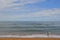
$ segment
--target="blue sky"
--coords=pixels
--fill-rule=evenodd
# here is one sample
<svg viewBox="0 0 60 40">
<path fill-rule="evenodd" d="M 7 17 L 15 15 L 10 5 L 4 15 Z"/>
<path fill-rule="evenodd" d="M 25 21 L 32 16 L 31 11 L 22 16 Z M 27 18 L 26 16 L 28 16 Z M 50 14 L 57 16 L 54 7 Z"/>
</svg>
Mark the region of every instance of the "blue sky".
<svg viewBox="0 0 60 40">
<path fill-rule="evenodd" d="M 60 0 L 0 0 L 0 21 L 60 21 Z"/>
</svg>

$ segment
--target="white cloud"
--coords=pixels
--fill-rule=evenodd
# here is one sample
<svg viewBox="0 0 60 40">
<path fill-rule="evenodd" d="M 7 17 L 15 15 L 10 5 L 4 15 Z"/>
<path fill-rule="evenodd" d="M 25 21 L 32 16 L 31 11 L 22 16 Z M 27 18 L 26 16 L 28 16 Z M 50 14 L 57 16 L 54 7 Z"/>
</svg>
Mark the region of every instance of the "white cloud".
<svg viewBox="0 0 60 40">
<path fill-rule="evenodd" d="M 0 0 L 0 9 L 3 8 L 7 7 L 11 7 L 19 5 L 21 6 L 27 4 L 31 3 L 29 4 L 34 3 L 41 1 L 39 2 L 42 2 L 46 0 Z M 18 2 L 19 3 L 14 3 L 14 2 Z"/>
<path fill-rule="evenodd" d="M 0 0 L 0 9 L 7 7 L 7 6 L 14 1 L 11 0 Z"/>
<path fill-rule="evenodd" d="M 28 18 L 33 18 L 36 17 L 34 18 L 39 17 L 45 17 L 46 16 L 48 18 L 54 18 L 58 19 L 56 17 L 58 16 L 55 16 L 60 14 L 60 9 L 46 9 L 44 10 L 43 10 L 36 12 L 25 14 L 20 14 L 22 15 L 12 13 L 10 14 L 6 14 L 0 13 L 0 19 L 15 19 Z"/>
<path fill-rule="evenodd" d="M 55 8 L 51 9 L 48 9 L 42 10 L 34 13 L 28 14 L 34 17 L 46 16 L 51 17 L 51 16 L 55 16 L 60 14 L 60 9 L 56 9 Z"/>
<path fill-rule="evenodd" d="M 58 9 L 59 8 L 55 8 L 51 9 L 47 9 L 41 10 L 37 12 L 30 13 L 26 14 L 20 14 L 22 15 L 17 14 L 17 15 L 13 13 L 12 12 L 16 10 L 11 10 L 10 9 L 11 13 L 12 14 L 8 14 L 0 13 L 0 19 L 15 19 L 28 18 L 32 18 L 41 17 L 45 17 L 45 16 L 49 18 L 49 17 L 54 18 L 58 17 L 55 15 L 59 15 L 60 14 L 60 8 Z M 39 2 L 45 2 L 47 0 L 18 0 L 20 1 L 16 0 L 0 0 L 0 9 L 8 7 L 9 8 L 7 9 L 12 8 L 17 10 L 15 11 L 29 11 L 29 10 L 24 9 L 24 5 L 27 4 L 31 4 Z M 19 7 L 14 7 L 16 6 L 21 6 Z M 14 2 L 15 2 L 15 3 L 14 4 Z M 19 10 L 19 8 L 20 8 L 20 9 Z M 60 16 L 59 16 L 59 17 L 60 17 Z"/>
<path fill-rule="evenodd" d="M 14 5 L 18 5 L 19 4 L 19 5 L 31 4 L 31 3 L 36 3 L 36 2 L 43 2 L 47 0 L 14 0 L 13 4 L 14 3 Z M 15 2 L 15 3 L 14 2 Z"/>
</svg>

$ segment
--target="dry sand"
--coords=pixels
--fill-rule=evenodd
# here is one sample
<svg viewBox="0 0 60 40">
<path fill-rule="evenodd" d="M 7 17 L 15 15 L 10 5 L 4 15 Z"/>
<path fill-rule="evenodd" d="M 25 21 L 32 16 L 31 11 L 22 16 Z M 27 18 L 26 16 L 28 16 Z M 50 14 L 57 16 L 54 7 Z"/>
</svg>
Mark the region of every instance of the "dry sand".
<svg viewBox="0 0 60 40">
<path fill-rule="evenodd" d="M 60 40 L 60 38 L 0 38 L 0 40 Z"/>
</svg>

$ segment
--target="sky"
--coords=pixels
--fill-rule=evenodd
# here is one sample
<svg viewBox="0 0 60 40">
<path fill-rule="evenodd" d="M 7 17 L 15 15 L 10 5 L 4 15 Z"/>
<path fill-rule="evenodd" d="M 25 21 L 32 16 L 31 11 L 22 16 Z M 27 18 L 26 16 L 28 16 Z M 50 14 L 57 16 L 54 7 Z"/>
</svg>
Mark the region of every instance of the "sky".
<svg viewBox="0 0 60 40">
<path fill-rule="evenodd" d="M 60 0 L 0 0 L 0 21 L 60 21 Z"/>
</svg>

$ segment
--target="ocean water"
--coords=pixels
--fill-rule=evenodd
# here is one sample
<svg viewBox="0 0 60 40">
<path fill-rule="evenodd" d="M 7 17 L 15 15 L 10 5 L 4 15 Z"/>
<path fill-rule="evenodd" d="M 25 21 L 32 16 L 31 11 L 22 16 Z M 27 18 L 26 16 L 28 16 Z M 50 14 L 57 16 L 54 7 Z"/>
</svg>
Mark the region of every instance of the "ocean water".
<svg viewBox="0 0 60 40">
<path fill-rule="evenodd" d="M 0 35 L 30 35 L 37 34 L 41 34 L 50 35 L 48 34 L 60 35 L 60 21 L 1 21 L 0 24 Z"/>
</svg>

